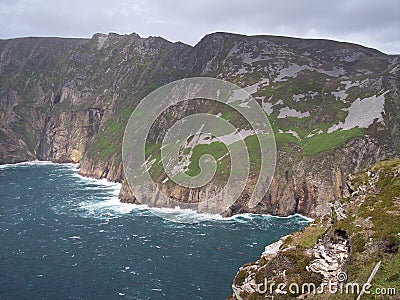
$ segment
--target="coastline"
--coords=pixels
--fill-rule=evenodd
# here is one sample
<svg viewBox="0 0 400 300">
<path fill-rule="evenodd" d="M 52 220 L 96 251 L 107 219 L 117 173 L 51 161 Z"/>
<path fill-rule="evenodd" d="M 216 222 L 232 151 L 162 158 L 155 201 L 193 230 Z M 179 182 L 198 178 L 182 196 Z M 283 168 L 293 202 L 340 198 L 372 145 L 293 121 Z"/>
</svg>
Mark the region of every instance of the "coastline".
<svg viewBox="0 0 400 300">
<path fill-rule="evenodd" d="M 132 209 L 147 210 L 157 214 L 163 214 L 186 215 L 199 221 L 215 220 L 224 221 L 235 221 L 239 222 L 243 219 L 263 218 L 268 219 L 268 218 L 283 219 L 299 218 L 307 224 L 314 221 L 314 219 L 298 213 L 286 216 L 278 216 L 269 214 L 257 213 L 241 213 L 226 217 L 219 214 L 216 215 L 200 213 L 189 209 L 180 209 L 179 207 L 173 208 L 155 208 L 142 204 L 121 202 L 118 196 L 118 204 L 125 205 L 129 205 Z M 66 165 L 78 170 L 79 170 L 80 163 L 64 162 L 58 162 L 43 160 L 34 160 L 30 161 L 26 161 L 15 163 L 0 164 L 0 169 L 16 166 L 31 165 Z M 78 171 L 76 175 L 83 179 L 89 179 L 104 184 L 109 183 L 118 184 L 120 189 L 122 188 L 122 184 L 118 182 L 112 181 L 106 178 L 99 179 L 94 177 L 81 175 Z"/>
</svg>

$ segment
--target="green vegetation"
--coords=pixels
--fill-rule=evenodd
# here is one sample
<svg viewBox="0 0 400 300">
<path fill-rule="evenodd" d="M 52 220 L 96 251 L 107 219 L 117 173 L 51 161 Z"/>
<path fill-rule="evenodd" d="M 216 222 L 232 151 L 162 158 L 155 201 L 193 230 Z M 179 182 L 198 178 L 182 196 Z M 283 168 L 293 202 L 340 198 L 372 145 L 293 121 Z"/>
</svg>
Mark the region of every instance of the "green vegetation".
<svg viewBox="0 0 400 300">
<path fill-rule="evenodd" d="M 322 237 L 326 230 L 326 227 L 316 226 L 315 223 L 312 227 L 310 223 L 309 226 L 305 228 L 302 232 L 301 237 L 292 242 L 292 245 L 299 246 L 306 248 L 311 248 L 318 240 L 318 239 Z"/>
<path fill-rule="evenodd" d="M 124 129 L 126 125 L 126 123 L 122 121 L 118 122 L 112 121 L 114 120 L 109 120 L 105 125 L 103 129 L 101 129 L 96 140 L 91 146 L 89 152 L 90 156 L 94 157 L 98 157 L 99 154 L 101 158 L 105 159 L 109 158 L 115 154 L 120 152 L 120 144 L 122 140 L 123 136 Z"/>
<path fill-rule="evenodd" d="M 300 144 L 300 142 L 294 135 L 290 133 L 275 133 L 275 137 L 277 145 L 285 145 L 291 143 L 296 144 Z"/>
<path fill-rule="evenodd" d="M 307 271 L 306 268 L 312 261 L 311 257 L 305 253 L 306 248 L 299 246 L 294 247 L 288 250 L 283 254 L 284 258 L 281 259 L 289 259 L 292 267 L 287 269 L 287 273 L 290 282 L 296 282 L 300 287 L 304 283 L 314 283 L 317 287 L 321 284 L 323 279 L 323 275 L 318 273 L 310 272 Z"/>
<path fill-rule="evenodd" d="M 218 184 L 224 183 L 227 179 L 231 171 L 230 167 L 231 163 L 231 158 L 228 154 L 228 148 L 223 142 L 213 142 L 209 144 L 199 144 L 192 148 L 185 148 L 181 150 L 181 155 L 190 155 L 190 162 L 187 169 L 186 174 L 190 176 L 197 176 L 200 172 L 199 161 L 202 156 L 206 154 L 209 154 L 213 156 L 217 163 L 216 175 L 214 178 L 214 182 Z M 150 169 L 150 173 L 153 179 L 158 181 L 162 180 L 165 176 L 161 159 L 161 144 L 157 143 L 158 144 L 146 143 L 146 158 L 149 162 L 155 160 Z M 248 152 L 250 163 L 250 174 L 258 174 L 261 164 L 260 148 L 258 139 L 256 135 L 252 135 L 244 139 Z M 238 141 L 228 146 L 234 150 L 241 145 Z M 244 170 L 231 170 L 234 172 L 241 172 Z"/>
<path fill-rule="evenodd" d="M 300 140 L 290 133 L 276 133 L 275 138 L 278 150 L 286 149 L 285 152 L 291 152 L 292 147 L 288 146 L 292 144 L 300 146 L 302 150 L 296 155 L 301 156 L 312 156 L 322 152 L 333 153 L 336 148 L 345 143 L 352 138 L 364 135 L 363 129 L 358 128 L 354 128 L 349 130 L 338 130 L 331 133 L 320 133 Z M 182 149 L 181 155 L 190 155 L 190 163 L 186 173 L 190 176 L 195 176 L 200 173 L 199 160 L 202 155 L 207 154 L 211 154 L 217 162 L 217 181 L 222 184 L 227 178 L 230 171 L 230 156 L 228 155 L 228 148 L 221 142 L 212 142 L 214 143 L 197 145 L 192 149 L 188 148 Z M 258 139 L 256 135 L 251 135 L 244 140 L 249 154 L 250 164 L 250 174 L 258 174 L 261 164 L 260 148 Z M 160 144 L 148 144 L 146 147 L 146 157 L 150 157 L 149 161 L 156 159 L 150 170 L 152 174 L 153 178 L 163 178 L 163 167 L 161 161 Z M 233 148 L 239 145 L 238 141 L 229 146 Z M 113 124 L 109 130 L 118 127 L 118 124 Z"/>
<path fill-rule="evenodd" d="M 222 142 L 214 142 L 210 144 L 201 144 L 194 147 L 190 160 L 190 163 L 188 167 L 187 175 L 192 176 L 200 175 L 199 158 L 205 154 L 210 154 L 217 160 L 229 152 L 226 147 Z M 221 161 L 217 168 L 217 174 L 222 171 L 221 168 Z"/>
<path fill-rule="evenodd" d="M 270 258 L 263 257 L 253 264 L 248 265 L 252 267 L 246 272 L 252 272 L 257 283 L 263 282 L 265 277 L 273 278 L 275 283 L 284 282 L 289 285 L 295 281 L 299 286 L 303 283 L 314 283 L 318 288 L 323 278 L 320 273 L 309 272 L 305 269 L 315 259 L 311 250 L 319 240 L 325 243 L 338 243 L 338 232 L 344 232 L 350 246 L 350 252 L 342 270 L 346 272 L 349 281 L 362 284 L 366 282 L 376 264 L 381 261 L 382 265 L 374 277 L 370 291 L 374 291 L 378 288 L 395 288 L 398 296 L 400 288 L 400 160 L 391 159 L 379 162 L 366 170 L 351 176 L 349 185 L 354 195 L 345 199 L 341 202 L 346 205 L 346 216 L 340 219 L 333 208 L 333 214 L 329 214 L 317 219 L 301 231 L 295 233 L 285 239 L 277 255 Z M 310 295 L 309 299 L 336 299 L 334 295 L 324 294 Z M 341 294 L 340 299 L 354 299 L 354 295 Z M 376 299 L 374 295 L 363 295 L 363 299 Z M 235 282 L 243 282 L 244 271 L 240 278 Z M 381 299 L 394 299 L 391 295 Z M 284 300 L 297 295 L 288 295 Z M 285 276 L 280 275 L 285 270 Z M 331 222 L 332 217 L 336 220 Z M 246 299 L 250 299 L 248 294 Z"/>
<path fill-rule="evenodd" d="M 382 264 L 372 283 L 371 291 L 378 287 L 380 288 L 395 287 L 399 292 L 400 286 L 400 254 L 399 250 L 400 244 L 400 193 L 400 179 L 398 175 L 400 170 L 400 160 L 384 160 L 369 168 L 370 176 L 365 172 L 358 173 L 352 180 L 354 187 L 357 191 L 366 191 L 366 196 L 362 203 L 352 203 L 348 208 L 348 217 L 334 226 L 337 228 L 345 228 L 349 233 L 352 241 L 351 258 L 346 268 L 351 280 L 356 281 L 366 281 L 369 275 L 377 262 L 381 260 Z M 372 187 L 370 182 L 373 182 Z"/>
<path fill-rule="evenodd" d="M 154 181 L 159 181 L 164 174 L 164 170 L 163 165 L 161 159 L 161 144 L 159 143 L 151 144 L 153 143 L 146 143 L 145 148 L 145 156 L 148 162 L 152 162 L 154 160 L 149 170 L 150 175 Z"/>
<path fill-rule="evenodd" d="M 276 132 L 275 135 L 276 142 L 278 147 L 282 147 L 286 148 L 291 144 L 299 145 L 303 149 L 299 156 L 312 156 L 317 154 L 321 152 L 333 153 L 339 146 L 344 144 L 352 138 L 364 135 L 364 130 L 360 128 L 356 127 L 348 130 L 337 130 L 333 132 L 329 133 L 324 132 L 315 134 L 310 137 L 306 137 L 305 132 L 301 133 L 298 132 L 302 131 L 297 129 L 293 130 L 300 134 L 300 140 L 291 133 L 280 133 Z M 328 126 L 320 126 L 325 128 L 325 132 Z"/>
<path fill-rule="evenodd" d="M 310 156 L 314 155 L 319 152 L 326 151 L 329 153 L 333 153 L 333 152 L 339 145 L 343 144 L 352 138 L 365 135 L 363 129 L 357 128 L 353 128 L 348 130 L 338 130 L 331 133 L 327 133 L 317 134 L 309 138 L 304 142 L 303 149 L 303 155 Z"/>
<path fill-rule="evenodd" d="M 364 201 L 353 200 L 347 204 L 347 218 L 336 222 L 333 229 L 343 229 L 347 231 L 350 237 L 352 247 L 346 270 L 350 280 L 354 282 L 365 282 L 377 262 L 381 260 L 382 264 L 373 281 L 371 291 L 378 287 L 380 288 L 395 287 L 399 292 L 400 286 L 400 219 L 400 179 L 398 175 L 400 171 L 400 160 L 383 160 L 365 171 L 359 173 L 351 178 L 357 196 L 359 193 Z M 374 299 L 366 295 L 365 299 Z"/>
<path fill-rule="evenodd" d="M 105 159 L 109 157 L 117 152 L 117 149 L 114 144 L 110 142 L 110 140 L 104 137 L 98 137 L 96 141 L 92 146 L 89 153 L 92 155 L 90 156 L 97 157 L 99 154 L 101 158 Z"/>
<path fill-rule="evenodd" d="M 243 284 L 246 277 L 246 271 L 242 269 L 242 270 L 239 271 L 235 278 L 235 284 L 240 285 L 242 285 Z"/>
</svg>

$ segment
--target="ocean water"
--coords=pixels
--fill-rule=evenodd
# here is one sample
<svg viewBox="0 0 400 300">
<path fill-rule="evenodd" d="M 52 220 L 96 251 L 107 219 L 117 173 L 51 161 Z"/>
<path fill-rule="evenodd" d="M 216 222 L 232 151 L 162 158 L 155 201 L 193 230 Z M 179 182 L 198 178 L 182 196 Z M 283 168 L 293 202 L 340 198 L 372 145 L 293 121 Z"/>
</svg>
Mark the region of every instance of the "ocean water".
<svg viewBox="0 0 400 300">
<path fill-rule="evenodd" d="M 217 216 L 197 215 L 193 213 L 176 210 L 166 210 L 165 213 L 178 219 L 197 218 L 203 221 L 198 223 L 182 223 L 165 220 L 153 214 L 152 210 L 143 206 L 119 203 L 117 196 L 121 185 L 104 181 L 85 178 L 78 175 L 76 165 L 43 163 L 0 165 L 0 299 L 214 299 L 225 299 L 231 292 L 231 283 L 239 267 L 258 258 L 265 246 L 292 232 L 304 227 L 308 220 L 298 215 L 288 218 L 280 218 L 247 214 L 224 219 Z"/>
</svg>

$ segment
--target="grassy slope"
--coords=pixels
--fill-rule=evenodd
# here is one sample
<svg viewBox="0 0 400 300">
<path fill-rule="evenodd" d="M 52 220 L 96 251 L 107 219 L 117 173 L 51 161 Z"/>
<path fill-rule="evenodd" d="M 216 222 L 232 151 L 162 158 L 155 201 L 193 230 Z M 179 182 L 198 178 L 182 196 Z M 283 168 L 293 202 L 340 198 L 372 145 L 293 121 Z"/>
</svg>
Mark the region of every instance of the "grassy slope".
<svg viewBox="0 0 400 300">
<path fill-rule="evenodd" d="M 359 197 L 363 199 L 361 203 L 347 199 L 344 201 L 350 201 L 347 210 L 348 217 L 342 221 L 338 221 L 334 224 L 334 228 L 343 228 L 349 232 L 352 240 L 351 261 L 347 264 L 346 269 L 350 280 L 365 282 L 378 260 L 382 260 L 382 266 L 373 281 L 373 288 L 378 287 L 396 287 L 400 294 L 400 254 L 399 250 L 400 240 L 400 160 L 386 160 L 378 163 L 368 169 L 379 177 L 375 185 L 377 190 L 363 195 L 361 191 Z M 366 172 L 361 172 L 352 178 L 355 190 L 362 190 L 368 187 L 368 181 L 372 181 L 370 177 L 366 176 Z M 372 227 L 359 225 L 362 220 L 370 220 Z"/>
<path fill-rule="evenodd" d="M 342 200 L 342 204 L 346 205 L 346 218 L 338 220 L 336 212 L 329 216 L 316 220 L 303 230 L 293 234 L 285 240 L 278 255 L 268 261 L 263 258 L 253 264 L 259 268 L 257 275 L 257 282 L 263 282 L 266 275 L 263 269 L 272 271 L 290 266 L 290 270 L 287 274 L 290 282 L 313 282 L 317 284 L 321 280 L 316 275 L 306 271 L 305 266 L 312 262 L 312 258 L 308 253 L 321 237 L 328 235 L 332 237 L 334 244 L 334 232 L 338 229 L 347 231 L 350 241 L 350 251 L 349 256 L 345 264 L 344 269 L 348 276 L 348 282 L 354 282 L 365 283 L 379 260 L 383 263 L 373 280 L 370 291 L 375 291 L 376 288 L 385 288 L 394 287 L 399 295 L 400 289 L 400 160 L 384 160 L 361 172 L 350 177 L 351 186 L 355 193 L 351 196 Z M 311 297 L 313 299 L 354 299 L 354 295 L 332 295 L 324 294 Z M 244 294 L 244 299 L 265 299 L 260 294 Z M 364 295 L 362 299 L 394 299 L 394 297 L 378 297 L 371 295 Z M 238 283 L 245 278 L 245 274 L 242 270 L 237 275 L 234 282 Z M 280 296 L 279 299 L 291 299 L 294 295 L 290 296 Z M 368 171 L 374 174 L 374 176 L 368 176 Z"/>
</svg>

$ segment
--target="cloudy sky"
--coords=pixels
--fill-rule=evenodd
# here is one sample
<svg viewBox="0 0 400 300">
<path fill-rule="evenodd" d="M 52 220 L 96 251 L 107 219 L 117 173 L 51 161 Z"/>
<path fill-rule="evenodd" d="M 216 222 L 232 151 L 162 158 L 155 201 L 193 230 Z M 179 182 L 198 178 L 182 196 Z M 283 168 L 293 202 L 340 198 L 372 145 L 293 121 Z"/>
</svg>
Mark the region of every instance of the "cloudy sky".
<svg viewBox="0 0 400 300">
<path fill-rule="evenodd" d="M 33 36 L 91 37 L 95 32 L 137 33 L 142 36 L 161 36 L 172 41 L 180 41 L 193 45 L 197 43 L 205 34 L 218 31 L 223 31 L 247 34 L 262 34 L 281 35 L 308 38 L 322 38 L 352 42 L 375 48 L 387 53 L 400 54 L 400 0 L 337 0 L 333 1 L 311 0 L 205 0 L 111 0 L 0 0 L 0 38 Z"/>
</svg>

